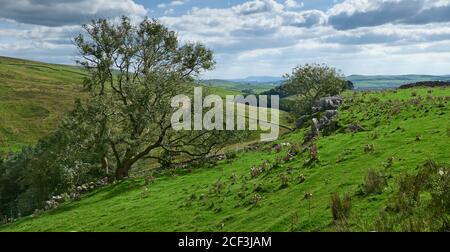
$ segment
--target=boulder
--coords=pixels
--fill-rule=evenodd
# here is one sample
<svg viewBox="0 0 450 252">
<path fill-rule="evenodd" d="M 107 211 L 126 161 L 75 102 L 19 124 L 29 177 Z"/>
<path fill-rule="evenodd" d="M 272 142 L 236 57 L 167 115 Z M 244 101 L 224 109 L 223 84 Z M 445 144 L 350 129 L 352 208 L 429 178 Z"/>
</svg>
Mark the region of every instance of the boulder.
<svg viewBox="0 0 450 252">
<path fill-rule="evenodd" d="M 313 112 L 315 113 L 319 112 L 323 112 L 327 110 L 337 110 L 342 103 L 343 102 L 343 98 L 340 96 L 333 96 L 331 97 L 326 97 L 322 98 L 316 102 L 312 108 Z"/>
<path fill-rule="evenodd" d="M 336 118 L 339 114 L 337 110 L 327 110 L 326 112 L 325 110 L 324 116 L 330 120 L 332 120 Z"/>
<path fill-rule="evenodd" d="M 312 121 L 311 129 L 311 133 L 315 136 L 319 135 L 320 131 L 320 122 L 315 118 L 313 118 Z"/>
</svg>

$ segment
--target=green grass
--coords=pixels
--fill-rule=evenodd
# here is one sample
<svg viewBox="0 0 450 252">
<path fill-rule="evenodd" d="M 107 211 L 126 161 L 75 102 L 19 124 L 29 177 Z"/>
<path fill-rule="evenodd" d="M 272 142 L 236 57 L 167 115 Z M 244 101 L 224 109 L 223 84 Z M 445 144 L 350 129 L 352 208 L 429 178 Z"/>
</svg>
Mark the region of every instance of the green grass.
<svg viewBox="0 0 450 252">
<path fill-rule="evenodd" d="M 446 163 L 450 163 L 450 101 L 444 97 L 450 97 L 450 88 L 432 90 L 433 99 L 427 99 L 429 89 L 420 89 L 364 93 L 358 92 L 346 94 L 346 101 L 340 112 L 339 123 L 341 127 L 335 134 L 320 137 L 318 142 L 320 162 L 315 167 L 304 167 L 308 153 L 300 154 L 293 160 L 262 174 L 256 178 L 250 178 L 250 169 L 261 164 L 266 160 L 273 162 L 279 157 L 286 156 L 287 146 L 279 154 L 273 151 L 270 144 L 264 145 L 258 150 L 239 152 L 237 159 L 220 161 L 218 164 L 186 171 L 178 170 L 157 177 L 156 182 L 147 186 L 142 178 L 132 179 L 85 194 L 81 201 L 68 203 L 57 209 L 34 217 L 23 218 L 14 223 L 0 227 L 0 231 L 335 231 L 329 205 L 331 195 L 336 192 L 341 194 L 348 193 L 352 196 L 352 211 L 349 221 L 349 229 L 368 231 L 374 229 L 371 225 L 394 190 L 398 176 L 405 172 L 414 172 L 417 166 L 430 159 Z M 381 195 L 361 196 L 357 192 L 369 169 L 384 169 L 391 175 L 388 186 Z M 282 143 L 300 144 L 308 128 L 304 128 L 284 136 L 277 142 Z M 364 126 L 365 131 L 357 133 L 346 132 L 347 126 L 354 123 Z M 289 179 L 288 187 L 282 187 L 280 177 L 284 173 Z M 375 150 L 370 153 L 363 152 L 366 144 L 373 144 Z M 395 157 L 392 167 L 384 168 L 390 157 Z M 306 177 L 305 183 L 297 184 L 297 178 L 302 174 Z M 305 193 L 313 193 L 310 200 L 304 200 Z M 253 202 L 256 193 L 262 198 L 257 203 Z M 418 104 L 413 101 L 419 96 L 423 97 Z M 417 92 L 418 96 L 411 97 L 413 91 Z M 237 179 L 232 179 L 233 173 Z"/>
<path fill-rule="evenodd" d="M 22 147 L 36 143 L 37 140 L 50 132 L 58 123 L 64 114 L 72 107 L 74 99 L 80 96 L 80 88 L 84 74 L 80 69 L 75 67 L 55 65 L 9 58 L 0 57 L 0 155 L 10 152 L 19 151 Z"/>
<path fill-rule="evenodd" d="M 235 82 L 223 80 L 216 80 L 212 79 L 214 80 L 209 80 L 203 81 L 203 82 L 205 86 L 214 87 L 226 90 L 230 90 L 234 91 L 241 92 L 245 90 L 253 90 L 254 93 L 257 94 L 267 91 L 268 91 L 280 85 L 276 83 L 259 83 L 251 84 L 247 83 Z"/>
<path fill-rule="evenodd" d="M 85 74 L 81 68 L 73 66 L 56 65 L 4 57 L 0 57 L 0 156 L 4 156 L 8 153 L 20 151 L 25 146 L 33 145 L 41 138 L 45 136 L 55 128 L 61 120 L 64 115 L 72 108 L 75 99 L 86 95 L 81 92 L 82 84 Z M 205 93 L 207 92 L 223 96 L 240 94 L 240 92 L 232 89 L 228 90 L 220 87 L 213 87 L 205 86 Z"/>
</svg>

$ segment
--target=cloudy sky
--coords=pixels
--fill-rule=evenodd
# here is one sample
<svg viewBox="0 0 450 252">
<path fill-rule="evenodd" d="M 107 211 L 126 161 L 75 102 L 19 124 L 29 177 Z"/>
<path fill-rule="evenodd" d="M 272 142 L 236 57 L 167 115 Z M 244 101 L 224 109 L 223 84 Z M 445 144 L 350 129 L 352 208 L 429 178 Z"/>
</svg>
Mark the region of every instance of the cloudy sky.
<svg viewBox="0 0 450 252">
<path fill-rule="evenodd" d="M 216 52 L 217 69 L 206 74 L 203 78 L 237 78 L 260 75 L 280 76 L 295 66 L 309 62 L 326 63 L 340 69 L 346 74 L 450 74 L 450 0 L 149 0 L 0 0 L 0 55 L 38 60 L 55 63 L 73 64 L 77 53 L 70 39 L 80 31 L 80 25 L 92 18 L 101 17 L 114 18 L 124 14 L 139 20 L 146 16 L 158 18 L 162 22 L 177 32 L 183 41 L 201 41 Z"/>
</svg>

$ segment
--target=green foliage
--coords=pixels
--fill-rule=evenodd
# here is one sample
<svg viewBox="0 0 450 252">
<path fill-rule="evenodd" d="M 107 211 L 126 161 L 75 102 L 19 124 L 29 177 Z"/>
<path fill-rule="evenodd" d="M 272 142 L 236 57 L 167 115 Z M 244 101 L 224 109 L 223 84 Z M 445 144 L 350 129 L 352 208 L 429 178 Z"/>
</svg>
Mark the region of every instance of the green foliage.
<svg viewBox="0 0 450 252">
<path fill-rule="evenodd" d="M 388 183 L 387 178 L 387 177 L 383 172 L 372 169 L 370 169 L 367 173 L 366 178 L 365 176 L 364 182 L 361 189 L 363 194 L 365 195 L 376 194 L 382 194 Z"/>
<path fill-rule="evenodd" d="M 389 200 L 387 208 L 380 216 L 374 226 L 381 231 L 397 231 L 420 232 L 428 231 L 435 232 L 446 232 L 450 231 L 450 168 L 431 161 L 428 161 L 425 165 L 420 168 L 417 174 L 408 173 L 402 176 L 398 183 L 398 190 Z"/>
<path fill-rule="evenodd" d="M 291 74 L 285 74 L 286 81 L 284 87 L 288 94 L 295 98 L 291 98 L 296 101 L 295 111 L 297 115 L 310 114 L 313 103 L 322 97 L 338 95 L 347 88 L 347 83 L 344 76 L 335 69 L 326 65 L 312 64 L 308 64 L 294 68 Z"/>
<path fill-rule="evenodd" d="M 335 221 L 341 221 L 346 222 L 347 220 L 350 216 L 352 206 L 351 199 L 350 195 L 347 194 L 341 198 L 342 197 L 338 194 L 336 193 L 332 195 L 330 205 L 331 210 L 333 219 Z"/>
<path fill-rule="evenodd" d="M 146 19 L 138 25 L 134 26 L 129 18 L 123 17 L 119 24 L 114 24 L 105 19 L 95 20 L 84 26 L 86 36 L 81 34 L 74 39 L 82 57 L 79 62 L 89 74 L 85 81 L 85 86 L 89 91 L 89 100 L 82 109 L 90 112 L 82 119 L 89 122 L 92 133 L 103 146 L 104 156 L 115 161 L 115 179 L 126 178 L 135 164 L 144 158 L 156 160 L 167 169 L 175 160 L 181 161 L 198 160 L 223 147 L 234 134 L 222 131 L 190 130 L 177 131 L 172 128 L 171 117 L 175 111 L 171 103 L 172 97 L 188 92 L 192 86 L 188 84 L 199 74 L 214 67 L 213 53 L 203 45 L 191 43 L 180 45 L 176 34 L 155 20 Z"/>
<path fill-rule="evenodd" d="M 64 122 L 57 131 L 45 138 L 41 139 L 35 147 L 24 148 L 22 152 L 12 155 L 5 159 L 0 165 L 0 211 L 12 218 L 31 214 L 36 209 L 40 209 L 44 208 L 44 201 L 54 195 L 58 195 L 71 189 L 78 185 L 106 176 L 105 172 L 99 164 L 100 159 L 98 146 L 93 142 L 89 142 L 89 139 L 79 140 L 85 133 L 80 125 L 76 125 L 72 119 L 77 116 L 71 115 Z"/>
</svg>

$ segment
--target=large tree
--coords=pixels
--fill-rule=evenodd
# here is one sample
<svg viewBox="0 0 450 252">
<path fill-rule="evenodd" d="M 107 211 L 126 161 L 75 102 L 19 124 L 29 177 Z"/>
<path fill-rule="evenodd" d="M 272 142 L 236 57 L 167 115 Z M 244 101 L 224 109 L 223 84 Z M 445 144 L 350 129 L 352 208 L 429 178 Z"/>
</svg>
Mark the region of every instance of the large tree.
<svg viewBox="0 0 450 252">
<path fill-rule="evenodd" d="M 285 74 L 286 81 L 282 89 L 293 98 L 290 99 L 296 104 L 296 112 L 299 114 L 306 114 L 311 112 L 311 108 L 314 102 L 323 97 L 337 95 L 347 88 L 347 83 L 344 76 L 335 69 L 323 64 L 307 64 L 294 68 L 291 74 Z"/>
<path fill-rule="evenodd" d="M 192 84 L 188 84 L 203 71 L 212 69 L 215 64 L 212 51 L 197 43 L 180 44 L 176 34 L 155 20 L 146 19 L 137 25 L 133 25 L 129 18 L 123 17 L 119 23 L 113 23 L 105 19 L 98 19 L 84 26 L 85 32 L 76 37 L 75 42 L 82 56 L 79 62 L 89 73 L 84 84 L 90 94 L 89 101 L 79 109 L 84 116 L 85 124 L 92 128 L 93 137 L 90 143 L 96 145 L 95 150 L 103 152 L 102 162 L 104 167 L 115 170 L 115 178 L 120 179 L 128 176 L 131 169 L 140 159 L 153 159 L 163 164 L 177 160 L 183 161 L 203 158 L 223 145 L 229 136 L 229 132 L 217 131 L 174 131 L 171 125 L 171 117 L 174 110 L 171 106 L 171 100 L 175 95 L 192 93 Z"/>
</svg>

